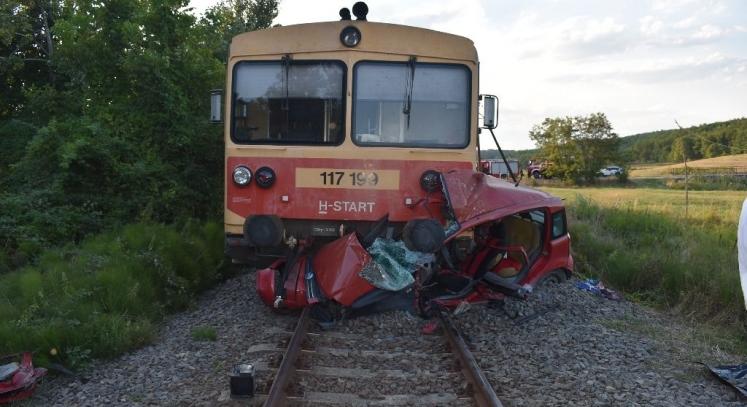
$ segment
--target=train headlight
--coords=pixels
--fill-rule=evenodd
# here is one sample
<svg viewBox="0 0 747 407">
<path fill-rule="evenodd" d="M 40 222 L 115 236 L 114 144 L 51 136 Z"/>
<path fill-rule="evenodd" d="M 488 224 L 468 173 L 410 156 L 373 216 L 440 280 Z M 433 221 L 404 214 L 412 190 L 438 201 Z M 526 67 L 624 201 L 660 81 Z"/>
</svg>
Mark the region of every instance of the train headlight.
<svg viewBox="0 0 747 407">
<path fill-rule="evenodd" d="M 252 173 L 250 169 L 244 166 L 237 166 L 233 172 L 233 180 L 237 185 L 244 186 L 248 185 L 251 181 L 252 177 Z"/>
<path fill-rule="evenodd" d="M 341 42 L 347 47 L 354 47 L 358 45 L 362 37 L 361 33 L 355 26 L 349 26 L 344 28 L 341 32 L 340 37 Z"/>
<path fill-rule="evenodd" d="M 441 188 L 441 180 L 440 175 L 437 171 L 433 170 L 426 170 L 421 176 L 420 180 L 420 184 L 423 189 L 428 192 L 434 192 Z"/>
<path fill-rule="evenodd" d="M 263 188 L 269 188 L 274 184 L 276 179 L 276 175 L 274 171 L 269 167 L 261 167 L 256 171 L 255 176 L 255 180 L 258 185 Z"/>
</svg>

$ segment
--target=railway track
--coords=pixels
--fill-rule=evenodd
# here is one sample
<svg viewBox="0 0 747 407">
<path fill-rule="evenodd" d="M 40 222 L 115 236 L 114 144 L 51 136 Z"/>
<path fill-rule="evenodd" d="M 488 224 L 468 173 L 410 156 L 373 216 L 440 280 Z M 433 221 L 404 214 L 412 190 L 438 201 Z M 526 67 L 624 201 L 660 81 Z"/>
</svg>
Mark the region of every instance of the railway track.
<svg viewBox="0 0 747 407">
<path fill-rule="evenodd" d="M 366 405 L 393 406 L 397 405 L 502 406 L 460 333 L 447 313 L 439 313 L 441 335 L 393 335 L 385 331 L 364 335 L 310 330 L 309 308 L 305 308 L 302 313 L 288 342 L 271 386 L 264 402 L 264 406 L 308 405 Z"/>
</svg>

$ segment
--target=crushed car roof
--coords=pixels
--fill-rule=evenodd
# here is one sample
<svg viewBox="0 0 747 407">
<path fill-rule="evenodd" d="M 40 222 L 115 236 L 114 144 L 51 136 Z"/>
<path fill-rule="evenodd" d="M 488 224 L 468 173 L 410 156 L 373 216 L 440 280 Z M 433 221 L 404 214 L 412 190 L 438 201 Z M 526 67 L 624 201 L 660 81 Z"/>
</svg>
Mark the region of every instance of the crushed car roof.
<svg viewBox="0 0 747 407">
<path fill-rule="evenodd" d="M 455 170 L 443 174 L 449 202 L 454 216 L 459 224 L 459 229 L 450 236 L 454 236 L 463 230 L 490 219 L 496 219 L 535 208 L 563 206 L 562 200 L 545 192 L 521 186 L 515 186 L 511 183 L 482 173 L 469 170 Z"/>
</svg>

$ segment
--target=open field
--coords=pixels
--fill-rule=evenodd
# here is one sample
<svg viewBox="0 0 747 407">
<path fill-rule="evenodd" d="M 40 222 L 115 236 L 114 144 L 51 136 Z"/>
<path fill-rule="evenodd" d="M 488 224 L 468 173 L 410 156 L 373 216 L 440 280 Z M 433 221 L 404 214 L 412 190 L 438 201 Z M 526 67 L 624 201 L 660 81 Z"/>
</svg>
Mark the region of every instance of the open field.
<svg viewBox="0 0 747 407">
<path fill-rule="evenodd" d="M 731 155 L 691 161 L 688 162 L 688 168 L 692 168 L 696 170 L 711 170 L 718 172 L 727 169 L 731 171 L 736 168 L 747 170 L 747 154 L 741 154 L 737 155 Z M 676 172 L 684 171 L 684 163 L 678 163 L 676 164 L 643 164 L 633 166 L 630 170 L 630 178 L 658 177 L 671 175 L 673 171 Z"/>
<path fill-rule="evenodd" d="M 680 190 L 671 190 L 656 188 L 567 188 L 543 187 L 541 189 L 567 200 L 568 203 L 574 204 L 578 195 L 590 199 L 604 207 L 626 209 L 634 211 L 654 212 L 676 218 L 685 218 L 685 192 Z M 736 226 L 744 199 L 747 198 L 747 192 L 743 191 L 689 191 L 689 197 L 688 216 L 691 221 L 702 223 L 714 222 Z"/>
<path fill-rule="evenodd" d="M 736 230 L 742 202 L 747 194 L 739 191 L 691 192 L 687 218 L 685 218 L 684 192 L 658 189 L 608 188 L 542 188 L 549 192 L 566 199 L 577 269 L 582 273 L 597 276 L 633 297 L 687 315 L 736 327 L 743 323 L 745 311 L 739 281 L 736 250 Z"/>
</svg>

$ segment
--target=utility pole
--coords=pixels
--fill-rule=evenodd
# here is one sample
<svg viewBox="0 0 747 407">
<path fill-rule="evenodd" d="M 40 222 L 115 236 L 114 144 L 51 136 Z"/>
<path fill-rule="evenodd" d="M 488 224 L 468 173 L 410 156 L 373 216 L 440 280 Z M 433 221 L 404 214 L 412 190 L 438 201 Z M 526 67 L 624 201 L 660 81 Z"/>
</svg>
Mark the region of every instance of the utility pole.
<svg viewBox="0 0 747 407">
<path fill-rule="evenodd" d="M 685 151 L 683 154 L 684 158 L 685 178 L 685 218 L 687 221 L 688 217 L 689 198 L 688 185 L 688 178 L 687 155 Z"/>
<path fill-rule="evenodd" d="M 687 152 L 684 146 L 684 134 L 682 135 L 683 143 L 683 155 L 685 174 L 685 219 L 687 222 L 688 216 L 689 198 L 688 185 L 689 177 L 687 163 Z M 679 124 L 675 118 L 676 124 L 680 130 L 685 130 Z"/>
</svg>

